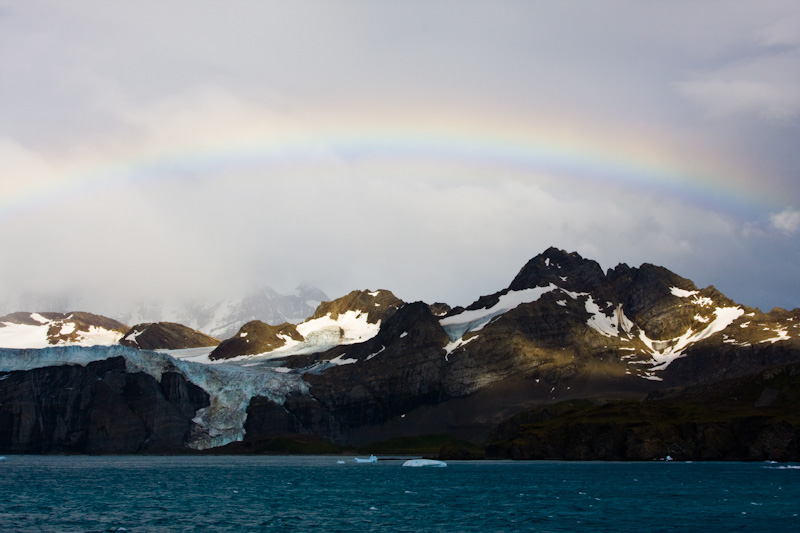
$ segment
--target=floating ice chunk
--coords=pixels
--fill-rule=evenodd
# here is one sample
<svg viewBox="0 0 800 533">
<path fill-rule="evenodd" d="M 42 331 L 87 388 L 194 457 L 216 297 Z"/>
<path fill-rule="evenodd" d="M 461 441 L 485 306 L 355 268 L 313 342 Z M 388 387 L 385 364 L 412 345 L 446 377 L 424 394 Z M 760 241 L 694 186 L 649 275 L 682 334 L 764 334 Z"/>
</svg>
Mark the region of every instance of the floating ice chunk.
<svg viewBox="0 0 800 533">
<path fill-rule="evenodd" d="M 443 461 L 427 459 L 411 459 L 413 460 L 408 460 L 403 463 L 402 467 L 446 467 L 447 463 Z"/>
<path fill-rule="evenodd" d="M 366 459 L 359 458 L 357 457 L 353 459 L 357 463 L 375 463 L 379 460 L 378 459 L 375 455 L 370 455 L 370 457 Z"/>
</svg>

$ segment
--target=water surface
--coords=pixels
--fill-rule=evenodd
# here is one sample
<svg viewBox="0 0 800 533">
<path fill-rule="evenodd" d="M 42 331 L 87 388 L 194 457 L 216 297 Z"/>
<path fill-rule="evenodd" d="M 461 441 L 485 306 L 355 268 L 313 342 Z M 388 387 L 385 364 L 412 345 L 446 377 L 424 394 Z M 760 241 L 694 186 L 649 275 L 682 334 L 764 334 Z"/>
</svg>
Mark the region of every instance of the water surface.
<svg viewBox="0 0 800 533">
<path fill-rule="evenodd" d="M 160 457 L 10 456 L 0 463 L 0 531 L 16 531 L 492 531 L 800 531 L 800 466 L 759 463 L 688 463 L 666 462 L 636 463 L 578 462 L 449 462 L 448 468 L 404 468 L 401 461 L 382 460 L 373 464 L 356 464 L 351 457 Z"/>
</svg>

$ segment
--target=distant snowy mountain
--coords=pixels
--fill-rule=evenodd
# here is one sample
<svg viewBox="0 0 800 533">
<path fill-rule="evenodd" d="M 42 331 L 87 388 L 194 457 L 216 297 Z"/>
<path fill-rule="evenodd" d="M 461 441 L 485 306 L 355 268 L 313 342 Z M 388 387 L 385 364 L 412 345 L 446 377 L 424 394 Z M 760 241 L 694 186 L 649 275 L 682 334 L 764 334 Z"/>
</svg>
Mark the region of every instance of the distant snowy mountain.
<svg viewBox="0 0 800 533">
<path fill-rule="evenodd" d="M 291 294 L 280 294 L 269 286 L 242 297 L 234 297 L 215 302 L 197 301 L 181 305 L 144 304 L 131 311 L 120 310 L 115 316 L 120 320 L 129 324 L 160 322 L 172 322 L 179 323 L 219 339 L 231 338 L 243 324 L 253 320 L 259 320 L 268 324 L 295 323 L 301 322 L 313 314 L 319 303 L 328 299 L 327 295 L 319 289 L 308 285 L 301 285 Z"/>
<path fill-rule="evenodd" d="M 299 285 L 292 294 L 282 294 L 267 286 L 244 296 L 233 296 L 219 301 L 199 300 L 183 303 L 147 301 L 132 305 L 94 307 L 79 297 L 51 297 L 27 294 L 3 299 L 0 303 L 0 315 L 33 310 L 40 312 L 65 313 L 77 309 L 89 310 L 115 319 L 127 325 L 164 322 L 178 323 L 219 339 L 231 338 L 243 324 L 253 320 L 258 320 L 268 324 L 299 323 L 311 316 L 321 302 L 329 300 L 328 296 L 318 288 L 308 285 Z"/>
</svg>

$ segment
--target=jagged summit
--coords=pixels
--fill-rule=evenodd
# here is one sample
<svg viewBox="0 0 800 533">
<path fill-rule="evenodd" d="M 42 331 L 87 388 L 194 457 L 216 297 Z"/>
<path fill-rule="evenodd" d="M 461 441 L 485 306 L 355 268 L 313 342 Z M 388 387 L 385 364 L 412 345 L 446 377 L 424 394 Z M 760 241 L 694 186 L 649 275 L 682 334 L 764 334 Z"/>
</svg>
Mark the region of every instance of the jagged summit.
<svg viewBox="0 0 800 533">
<path fill-rule="evenodd" d="M 569 290 L 584 290 L 602 285 L 607 280 L 599 264 L 594 261 L 585 259 L 575 252 L 569 253 L 563 250 L 552 247 L 531 259 L 520 271 L 508 287 L 510 291 L 516 291 L 555 284 Z"/>
</svg>

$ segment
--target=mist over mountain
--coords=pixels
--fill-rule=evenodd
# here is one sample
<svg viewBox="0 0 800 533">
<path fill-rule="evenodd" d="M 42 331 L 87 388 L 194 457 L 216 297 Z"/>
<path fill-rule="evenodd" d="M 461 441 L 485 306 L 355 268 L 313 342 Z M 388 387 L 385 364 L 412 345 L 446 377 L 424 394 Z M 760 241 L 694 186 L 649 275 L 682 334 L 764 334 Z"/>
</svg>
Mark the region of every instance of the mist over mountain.
<svg viewBox="0 0 800 533">
<path fill-rule="evenodd" d="M 268 324 L 297 323 L 312 315 L 320 303 L 329 299 L 327 295 L 319 289 L 307 284 L 301 284 L 292 293 L 284 294 L 268 287 L 253 290 L 242 296 L 233 296 L 216 299 L 200 298 L 183 302 L 147 300 L 131 304 L 124 303 L 91 307 L 93 311 L 128 325 L 159 322 L 176 322 L 223 340 L 233 335 L 243 324 L 252 320 L 260 320 Z M 91 300 L 76 295 L 58 296 L 25 294 L 0 300 L 0 315 L 21 311 L 66 313 L 92 306 Z"/>
</svg>

